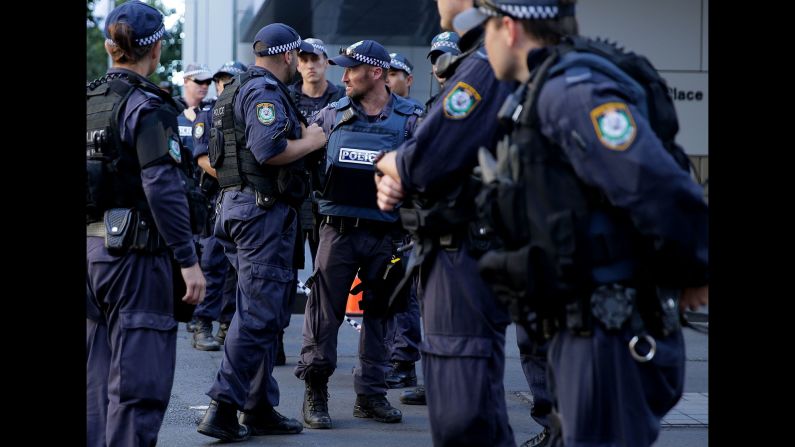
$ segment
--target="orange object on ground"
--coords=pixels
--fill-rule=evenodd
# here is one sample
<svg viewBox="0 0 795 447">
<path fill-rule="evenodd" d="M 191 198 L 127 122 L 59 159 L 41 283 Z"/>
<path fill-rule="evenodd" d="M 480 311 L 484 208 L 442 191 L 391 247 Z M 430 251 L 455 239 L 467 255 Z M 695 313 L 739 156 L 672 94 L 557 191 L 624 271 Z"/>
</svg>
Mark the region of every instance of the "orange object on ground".
<svg viewBox="0 0 795 447">
<path fill-rule="evenodd" d="M 359 316 L 363 315 L 363 311 L 359 308 L 359 303 L 363 296 L 363 291 L 355 295 L 349 294 L 346 307 L 346 316 Z M 354 280 L 349 290 L 350 290 L 357 286 L 361 281 L 357 275 Z"/>
</svg>

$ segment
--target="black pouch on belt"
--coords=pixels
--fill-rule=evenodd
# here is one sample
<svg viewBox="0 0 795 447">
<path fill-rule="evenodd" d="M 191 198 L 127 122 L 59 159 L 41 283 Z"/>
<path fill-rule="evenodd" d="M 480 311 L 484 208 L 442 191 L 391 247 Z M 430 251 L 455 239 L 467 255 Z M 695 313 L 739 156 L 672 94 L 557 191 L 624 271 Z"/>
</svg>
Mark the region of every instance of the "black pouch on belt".
<svg viewBox="0 0 795 447">
<path fill-rule="evenodd" d="M 122 254 L 128 250 L 131 245 L 136 226 L 136 214 L 134 209 L 130 208 L 112 208 L 105 211 L 104 216 L 104 222 L 106 231 L 105 240 L 105 246 L 111 254 Z"/>
</svg>

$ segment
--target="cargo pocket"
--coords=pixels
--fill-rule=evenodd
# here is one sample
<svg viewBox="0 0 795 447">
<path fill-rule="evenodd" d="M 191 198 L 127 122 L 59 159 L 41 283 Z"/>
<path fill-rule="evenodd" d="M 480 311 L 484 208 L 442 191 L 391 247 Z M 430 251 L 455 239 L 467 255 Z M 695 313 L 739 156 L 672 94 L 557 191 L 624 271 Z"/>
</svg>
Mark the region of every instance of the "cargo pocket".
<svg viewBox="0 0 795 447">
<path fill-rule="evenodd" d="M 256 330 L 280 331 L 284 325 L 286 316 L 286 307 L 285 303 L 289 298 L 290 287 L 296 287 L 293 283 L 294 275 L 291 269 L 270 264 L 256 263 L 251 263 L 250 281 L 239 282 L 248 299 L 242 301 L 243 312 L 242 316 L 246 327 Z"/>
<path fill-rule="evenodd" d="M 176 352 L 176 333 L 177 323 L 171 315 L 149 312 L 121 312 L 120 317 L 121 333 L 119 342 L 120 402 L 143 400 L 166 405 L 169 399 L 174 375 Z"/>
</svg>

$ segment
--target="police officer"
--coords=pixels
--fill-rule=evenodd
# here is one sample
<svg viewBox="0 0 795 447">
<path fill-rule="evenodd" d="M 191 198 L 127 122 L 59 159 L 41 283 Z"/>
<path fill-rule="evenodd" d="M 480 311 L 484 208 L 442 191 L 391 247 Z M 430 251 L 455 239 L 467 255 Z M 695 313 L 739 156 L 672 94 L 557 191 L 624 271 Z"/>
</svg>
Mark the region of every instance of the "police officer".
<svg viewBox="0 0 795 447">
<path fill-rule="evenodd" d="M 390 53 L 390 68 L 388 72 L 387 82 L 387 86 L 391 89 L 393 93 L 406 99 L 420 109 L 424 111 L 424 106 L 410 96 L 410 90 L 414 80 L 412 72 L 414 67 L 409 60 L 403 55 L 398 53 Z"/>
<path fill-rule="evenodd" d="M 105 21 L 105 47 L 114 62 L 105 76 L 87 85 L 87 172 L 88 176 L 87 221 L 87 446 L 155 446 L 169 400 L 175 369 L 177 324 L 173 317 L 172 270 L 167 248 L 172 251 L 186 286 L 185 302 L 197 305 L 204 297 L 205 285 L 192 240 L 187 202 L 179 167 L 182 155 L 175 118 L 182 108 L 147 78 L 158 66 L 164 32 L 163 15 L 156 9 L 136 0 L 116 6 Z"/>
<path fill-rule="evenodd" d="M 395 242 L 404 238 L 395 212 L 380 212 L 376 206 L 372 178 L 372 161 L 378 152 L 396 149 L 413 131 L 419 112 L 411 103 L 388 91 L 385 84 L 391 58 L 383 46 L 373 40 L 362 40 L 342 50 L 330 63 L 345 68 L 342 80 L 346 86 L 346 97 L 322 110 L 314 120 L 328 135 L 326 158 L 328 177 L 318 205 L 322 219 L 314 285 L 306 305 L 302 351 L 294 374 L 306 383 L 303 412 L 304 422 L 311 428 L 331 428 L 331 419 L 328 412 L 328 379 L 336 368 L 337 335 L 344 316 L 349 289 L 357 273 L 365 287 L 361 305 L 364 311 L 363 326 L 359 348 L 359 361 L 354 371 L 354 388 L 357 395 L 353 413 L 355 417 L 372 418 L 380 422 L 394 423 L 402 421 L 402 413 L 386 400 L 385 372 L 387 368 L 387 355 L 384 337 L 387 301 L 391 292 L 382 280 L 394 253 Z"/>
<path fill-rule="evenodd" d="M 237 309 L 230 325 L 224 346 L 224 355 L 214 383 L 207 394 L 213 399 L 198 429 L 200 433 L 227 441 L 238 441 L 254 435 L 299 433 L 303 428 L 300 422 L 282 416 L 275 409 L 279 402 L 278 385 L 272 375 L 278 332 L 284 327 L 291 290 L 295 288 L 294 254 L 297 237 L 297 209 L 308 193 L 301 158 L 325 145 L 325 136 L 318 126 L 305 126 L 299 113 L 290 99 L 286 85 L 296 74 L 298 48 L 308 48 L 292 27 L 279 23 L 264 26 L 256 35 L 254 44 L 255 64 L 226 84 L 214 107 L 209 149 L 209 161 L 216 170 L 221 190 L 220 206 L 215 226 L 215 234 L 238 273 Z M 243 410 L 238 424 L 237 409 Z"/>
<path fill-rule="evenodd" d="M 194 144 L 192 136 L 193 124 L 199 111 L 203 109 L 209 109 L 209 104 L 204 102 L 211 80 L 211 74 L 206 66 L 194 63 L 188 65 L 184 73 L 184 79 L 183 94 L 175 99 L 184 107 L 183 112 L 177 117 L 180 141 L 192 154 L 194 150 Z M 219 345 L 210 338 L 208 339 L 202 338 L 199 349 L 210 350 L 219 350 Z M 186 325 L 186 330 L 193 333 L 200 325 L 195 315 Z M 201 170 L 193 163 L 193 175 L 197 180 L 200 176 Z M 200 335 L 212 330 L 211 321 L 209 328 L 201 327 Z M 195 233 L 194 239 L 199 242 L 200 235 Z M 191 343 L 197 348 L 195 336 Z M 208 344 L 204 345 L 205 340 Z"/>
<path fill-rule="evenodd" d="M 416 294 L 416 289 L 412 284 L 409 293 L 409 300 L 405 311 L 397 312 L 387 320 L 386 340 L 389 354 L 390 368 L 386 376 L 386 381 L 389 388 L 400 388 L 417 386 L 417 381 L 415 363 L 420 360 L 419 346 L 421 339 L 420 317 L 419 304 Z M 398 53 L 390 53 L 390 68 L 388 72 L 387 83 L 393 93 L 406 99 L 424 113 L 425 107 L 409 96 L 411 86 L 413 82 L 413 66 L 406 57 Z M 404 259 L 408 259 L 409 253 L 404 253 Z"/>
<path fill-rule="evenodd" d="M 188 65 L 184 73 L 184 79 L 183 94 L 177 100 L 182 102 L 185 108 L 182 114 L 178 117 L 178 121 L 180 132 L 180 138 L 183 144 L 193 151 L 193 140 L 192 136 L 193 124 L 199 112 L 209 110 L 211 103 L 210 101 L 205 101 L 209 87 L 212 82 L 212 74 L 205 65 L 193 63 Z"/>
<path fill-rule="evenodd" d="M 486 209 L 487 221 L 495 224 L 504 247 L 487 253 L 479 260 L 484 276 L 499 289 L 518 290 L 546 328 L 558 328 L 549 347 L 550 383 L 563 434 L 553 433 L 552 445 L 581 446 L 592 445 L 651 446 L 659 434 L 660 420 L 675 404 L 682 394 L 685 358 L 677 305 L 694 308 L 707 302 L 707 208 L 701 189 L 688 174 L 686 154 L 672 142 L 677 129 L 674 108 L 658 75 L 644 59 L 633 66 L 649 68 L 640 79 L 618 68 L 619 58 L 626 62 L 639 59 L 610 45 L 578 37 L 573 0 L 488 0 L 456 19 L 459 25 L 485 22 L 488 56 L 497 78 L 522 82 L 505 114 L 515 124 L 512 134 L 498 149 L 500 168 L 487 175 L 497 179 L 489 184 L 497 198 L 518 192 L 510 206 L 498 198 Z M 516 212 L 516 203 L 524 204 L 526 212 L 520 221 L 507 217 Z M 659 96 L 638 81 L 657 83 Z M 492 164 L 483 153 L 484 180 Z M 533 229 L 525 236 L 518 227 Z"/>
<path fill-rule="evenodd" d="M 301 75 L 301 79 L 289 86 L 294 101 L 301 113 L 308 122 L 312 121 L 317 113 L 329 104 L 336 101 L 345 96 L 344 88 L 336 85 L 326 79 L 326 71 L 328 67 L 328 57 L 324 42 L 320 39 L 308 38 L 303 40 L 312 47 L 312 51 L 299 51 L 298 71 Z M 300 209 L 301 235 L 301 247 L 308 241 L 310 250 L 312 266 L 313 267 L 319 241 L 319 231 L 320 221 L 317 215 L 317 205 L 313 203 L 312 198 L 308 197 Z M 313 190 L 322 189 L 323 173 L 325 166 L 322 151 L 315 153 L 305 161 L 310 171 Z M 277 365 L 284 365 L 286 361 L 283 345 L 283 330 L 278 339 Z"/>
<path fill-rule="evenodd" d="M 455 31 L 445 31 L 433 37 L 431 44 L 431 49 L 425 58 L 429 58 L 432 65 L 432 73 L 434 77 L 439 84 L 442 90 L 444 89 L 445 78 L 439 77 L 437 63 L 443 54 L 451 54 L 446 57 L 454 57 L 461 53 L 458 44 L 460 37 Z M 430 108 L 430 106 L 440 94 L 441 90 L 432 96 L 426 103 L 426 108 Z"/>
<path fill-rule="evenodd" d="M 505 330 L 510 321 L 507 309 L 496 300 L 489 286 L 480 278 L 472 252 L 480 245 L 468 223 L 474 219 L 474 195 L 470 190 L 470 173 L 475 164 L 479 145 L 492 145 L 500 135 L 493 119 L 510 89 L 495 79 L 482 48 L 482 28 L 473 28 L 460 36 L 461 55 L 449 63 L 440 75 L 448 79 L 440 99 L 433 104 L 413 138 L 407 141 L 400 150 L 385 155 L 375 167 L 386 175 L 377 177 L 379 208 L 389 210 L 405 198 L 415 209 L 401 209 L 404 227 L 415 233 L 413 262 L 420 263 L 420 283 L 424 330 L 421 348 L 426 396 L 434 446 L 474 445 L 515 446 L 513 433 L 508 421 L 503 384 Z M 451 31 L 453 16 L 473 5 L 471 1 L 439 0 L 438 5 L 442 29 Z M 416 223 L 442 222 L 433 227 Z"/>
<path fill-rule="evenodd" d="M 219 350 L 225 339 L 228 328 L 235 310 L 235 292 L 237 284 L 237 276 L 223 250 L 213 233 L 215 218 L 215 205 L 217 201 L 219 189 L 215 170 L 209 163 L 208 151 L 209 131 L 212 125 L 211 120 L 215 100 L 210 100 L 206 107 L 199 111 L 192 130 L 193 144 L 193 156 L 201 170 L 201 189 L 212 208 L 199 241 L 202 247 L 201 260 L 202 269 L 207 282 L 207 292 L 204 302 L 196 308 L 193 315 L 196 322 L 193 337 L 193 347 L 200 350 L 211 351 Z M 212 76 L 218 95 L 222 92 L 225 84 L 234 76 L 246 71 L 246 65 L 237 61 L 231 61 L 222 65 Z M 211 323 L 215 320 L 219 321 L 218 332 L 213 336 Z"/>
</svg>

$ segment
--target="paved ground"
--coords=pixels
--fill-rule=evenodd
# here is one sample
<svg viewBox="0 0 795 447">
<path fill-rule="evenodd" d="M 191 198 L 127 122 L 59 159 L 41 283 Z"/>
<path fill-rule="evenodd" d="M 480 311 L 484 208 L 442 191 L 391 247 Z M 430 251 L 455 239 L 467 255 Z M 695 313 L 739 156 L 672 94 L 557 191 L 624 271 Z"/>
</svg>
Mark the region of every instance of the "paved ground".
<svg viewBox="0 0 795 447">
<path fill-rule="evenodd" d="M 352 417 L 352 411 L 355 395 L 352 389 L 352 371 L 359 334 L 345 323 L 339 331 L 339 367 L 330 380 L 330 411 L 334 426 L 333 430 L 318 430 L 306 429 L 300 435 L 256 437 L 237 445 L 246 446 L 272 445 L 295 446 L 390 446 L 431 447 L 426 407 L 410 406 L 399 404 L 398 397 L 402 390 L 390 390 L 388 397 L 391 402 L 403 411 L 403 422 L 399 424 L 386 424 Z M 213 379 L 221 360 L 221 352 L 202 352 L 191 348 L 189 336 L 181 323 L 178 338 L 176 377 L 170 404 L 161 432 L 158 445 L 170 447 L 212 445 L 217 441 L 197 433 L 195 428 L 210 400 L 205 394 Z M 707 375 L 707 336 L 685 329 L 687 349 L 687 378 L 684 399 L 665 417 L 663 430 L 655 447 L 687 447 L 706 446 L 708 438 Z M 515 328 L 510 326 L 507 333 L 505 386 L 507 407 L 518 445 L 540 428 L 528 417 L 531 399 L 521 368 L 515 340 Z M 275 368 L 274 373 L 281 390 L 280 412 L 291 417 L 300 418 L 304 384 L 293 376 L 293 369 L 300 346 L 303 315 L 294 315 L 284 338 L 289 365 Z M 421 382 L 421 368 L 417 367 Z"/>
</svg>

